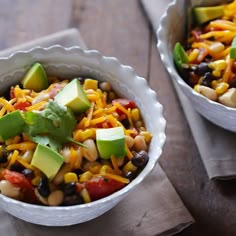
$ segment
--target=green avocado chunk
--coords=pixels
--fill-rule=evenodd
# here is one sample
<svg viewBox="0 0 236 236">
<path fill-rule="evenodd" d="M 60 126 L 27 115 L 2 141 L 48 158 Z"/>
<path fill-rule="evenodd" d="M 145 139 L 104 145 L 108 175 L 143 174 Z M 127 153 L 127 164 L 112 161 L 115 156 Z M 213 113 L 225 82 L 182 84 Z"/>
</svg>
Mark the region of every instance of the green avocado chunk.
<svg viewBox="0 0 236 236">
<path fill-rule="evenodd" d="M 236 59 L 236 36 L 235 36 L 232 42 L 230 50 L 230 58 L 235 59 Z"/>
<path fill-rule="evenodd" d="M 204 7 L 197 7 L 193 8 L 193 14 L 194 20 L 197 22 L 195 23 L 200 25 L 205 23 L 209 21 L 220 17 L 223 16 L 224 12 L 224 6 L 222 5 L 218 6 L 214 6 Z"/>
<path fill-rule="evenodd" d="M 60 104 L 68 107 L 75 113 L 81 113 L 85 111 L 90 108 L 90 102 L 81 85 L 78 79 L 74 79 L 66 85 L 55 97 L 55 101 L 56 101 Z"/>
<path fill-rule="evenodd" d="M 23 128 L 25 124 L 25 121 L 20 111 L 18 110 L 12 112 L 7 114 L 0 118 L 0 136 L 3 141 L 4 141 L 17 135 L 23 132 Z"/>
<path fill-rule="evenodd" d="M 178 41 L 175 45 L 173 54 L 174 62 L 178 70 L 181 71 L 182 69 L 182 65 L 184 64 L 188 64 L 189 62 L 189 60 L 187 54 L 184 49 Z"/>
<path fill-rule="evenodd" d="M 57 173 L 62 165 L 64 161 L 63 157 L 58 153 L 50 148 L 44 145 L 40 144 L 38 144 L 32 158 L 31 165 L 34 166 L 39 169 L 50 179 L 52 179 Z"/>
<path fill-rule="evenodd" d="M 96 132 L 96 138 L 97 146 L 99 153 L 100 157 L 104 159 L 108 159 L 113 155 L 118 158 L 120 157 L 124 157 L 126 155 L 125 144 L 125 140 L 124 131 L 122 127 L 114 127 L 116 128 L 111 128 L 97 129 Z"/>
<path fill-rule="evenodd" d="M 47 88 L 48 88 L 48 78 L 46 73 L 44 69 L 40 63 L 35 63 L 27 72 L 21 81 L 23 88 L 28 89 L 35 90 L 33 91 L 39 92 Z"/>
</svg>

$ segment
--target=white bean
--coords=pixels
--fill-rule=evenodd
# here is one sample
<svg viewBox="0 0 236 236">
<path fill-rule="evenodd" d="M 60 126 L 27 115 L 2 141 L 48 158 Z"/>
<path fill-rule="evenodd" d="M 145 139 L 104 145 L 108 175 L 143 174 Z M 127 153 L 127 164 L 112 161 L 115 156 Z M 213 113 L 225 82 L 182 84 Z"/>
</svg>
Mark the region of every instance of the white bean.
<svg viewBox="0 0 236 236">
<path fill-rule="evenodd" d="M 20 195 L 20 189 L 21 188 L 17 187 L 8 181 L 6 180 L 1 180 L 0 183 L 0 190 L 2 194 L 11 198 L 18 198 Z"/>
<path fill-rule="evenodd" d="M 97 160 L 98 156 L 98 152 L 94 141 L 93 139 L 88 139 L 84 141 L 83 144 L 87 146 L 87 148 L 83 148 L 83 156 L 88 160 L 92 162 Z"/>
<path fill-rule="evenodd" d="M 61 184 L 64 180 L 64 177 L 65 173 L 70 172 L 71 170 L 71 165 L 69 164 L 64 164 L 60 169 L 54 178 L 53 181 L 54 184 L 57 185 Z"/>
<path fill-rule="evenodd" d="M 217 93 L 215 92 L 216 91 L 206 86 L 199 85 L 198 88 L 198 92 L 204 96 L 211 100 L 216 101 L 218 96 L 217 97 Z"/>
<path fill-rule="evenodd" d="M 46 101 L 49 100 L 50 96 L 49 93 L 40 93 L 38 96 L 33 99 L 32 104 L 33 105 L 42 101 Z"/>
<path fill-rule="evenodd" d="M 132 148 L 134 144 L 134 140 L 131 136 L 125 135 L 125 141 L 128 147 L 128 148 Z"/>
<path fill-rule="evenodd" d="M 52 192 L 51 192 L 49 196 L 48 197 L 48 204 L 51 206 L 56 206 L 60 205 L 63 201 L 64 197 L 64 193 L 60 190 L 56 190 Z"/>
<path fill-rule="evenodd" d="M 142 150 L 147 150 L 147 145 L 143 136 L 139 135 L 137 135 L 134 139 L 134 149 L 138 152 Z"/>
</svg>

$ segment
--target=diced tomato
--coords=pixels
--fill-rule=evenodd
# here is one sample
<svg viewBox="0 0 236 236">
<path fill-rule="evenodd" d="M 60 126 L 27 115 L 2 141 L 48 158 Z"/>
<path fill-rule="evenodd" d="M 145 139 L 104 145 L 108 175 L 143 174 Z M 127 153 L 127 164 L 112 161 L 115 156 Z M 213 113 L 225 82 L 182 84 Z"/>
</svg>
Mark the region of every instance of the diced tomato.
<svg viewBox="0 0 236 236">
<path fill-rule="evenodd" d="M 36 197 L 35 196 L 33 187 L 30 181 L 22 174 L 18 172 L 7 170 L 9 169 L 5 169 L 2 173 L 2 178 L 10 182 L 18 187 L 20 187 L 22 191 L 24 194 L 24 201 L 29 203 L 33 203 L 36 201 Z"/>
<path fill-rule="evenodd" d="M 27 106 L 28 108 L 31 104 L 32 103 L 25 101 L 27 102 L 18 102 L 13 105 L 16 110 L 20 110 L 25 111 Z"/>
<path fill-rule="evenodd" d="M 119 190 L 125 186 L 125 184 L 112 179 L 106 178 L 99 176 L 101 177 L 95 177 L 91 179 L 85 183 L 85 186 L 89 193 L 92 200 L 97 200 L 107 196 Z"/>
<path fill-rule="evenodd" d="M 116 101 L 118 103 L 127 109 L 130 108 L 132 108 L 130 109 L 136 108 L 136 105 L 134 101 L 127 99 L 121 98 L 117 98 L 119 99 L 114 99 L 112 102 L 113 105 Z"/>
<path fill-rule="evenodd" d="M 136 108 L 136 105 L 134 101 L 127 99 L 120 98 L 112 100 L 112 104 L 114 104 L 116 102 L 120 104 L 122 106 L 127 109 L 129 108 L 134 109 L 132 108 Z M 124 114 L 120 109 L 116 109 L 116 112 L 121 116 L 123 114 Z"/>
</svg>

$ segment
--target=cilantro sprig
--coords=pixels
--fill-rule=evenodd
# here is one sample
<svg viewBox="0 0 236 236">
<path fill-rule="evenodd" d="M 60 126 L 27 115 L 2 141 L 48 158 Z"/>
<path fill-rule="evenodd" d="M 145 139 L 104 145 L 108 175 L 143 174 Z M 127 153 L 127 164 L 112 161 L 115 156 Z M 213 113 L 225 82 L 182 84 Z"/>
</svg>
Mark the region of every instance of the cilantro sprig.
<svg viewBox="0 0 236 236">
<path fill-rule="evenodd" d="M 74 115 L 72 111 L 68 107 L 60 105 L 56 101 L 50 100 L 47 106 L 43 111 L 37 112 L 24 112 L 24 116 L 26 123 L 24 128 L 24 132 L 28 134 L 33 141 L 45 145 L 49 145 L 53 149 L 58 151 L 62 147 L 63 143 L 72 142 L 79 145 L 84 146 L 82 143 L 75 141 L 72 137 L 72 133 L 76 125 L 76 120 Z"/>
</svg>

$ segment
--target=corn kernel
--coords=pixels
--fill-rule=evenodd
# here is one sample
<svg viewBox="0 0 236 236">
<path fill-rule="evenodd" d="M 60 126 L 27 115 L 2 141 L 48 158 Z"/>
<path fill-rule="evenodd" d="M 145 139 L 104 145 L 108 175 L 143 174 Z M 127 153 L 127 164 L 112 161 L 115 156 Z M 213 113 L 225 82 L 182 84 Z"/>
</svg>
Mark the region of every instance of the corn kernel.
<svg viewBox="0 0 236 236">
<path fill-rule="evenodd" d="M 188 56 L 189 61 L 191 62 L 195 60 L 195 58 L 196 60 L 200 52 L 198 48 L 197 50 L 196 47 Z"/>
<path fill-rule="evenodd" d="M 85 188 L 83 188 L 80 193 L 80 195 L 83 199 L 85 203 L 87 203 L 91 202 L 91 200 L 88 190 Z"/>
<path fill-rule="evenodd" d="M 227 66 L 227 62 L 225 60 L 221 59 L 222 60 L 218 60 L 211 63 L 210 64 L 209 66 L 214 70 L 218 70 L 221 71 L 221 70 L 225 70 Z"/>
<path fill-rule="evenodd" d="M 87 79 L 84 81 L 84 85 L 83 86 L 85 90 L 91 89 L 96 90 L 97 90 L 98 86 L 98 81 L 93 79 Z"/>
<path fill-rule="evenodd" d="M 220 95 L 224 93 L 225 93 L 229 86 L 229 84 L 224 82 L 220 82 L 222 83 L 218 83 L 217 86 L 215 90 L 218 95 Z"/>
<path fill-rule="evenodd" d="M 31 181 L 32 185 L 34 186 L 38 186 L 39 185 L 41 180 L 41 176 L 38 176 L 34 177 Z"/>
<path fill-rule="evenodd" d="M 99 173 L 101 174 L 110 173 L 114 173 L 114 170 L 108 165 L 103 165 L 100 170 Z"/>
<path fill-rule="evenodd" d="M 93 174 L 89 171 L 88 171 L 84 172 L 84 173 L 80 175 L 79 182 L 82 182 L 80 183 L 85 182 L 89 180 L 93 177 Z"/>
<path fill-rule="evenodd" d="M 134 122 L 135 122 L 139 120 L 140 120 L 140 113 L 138 108 L 133 108 L 131 111 L 131 117 Z"/>
<path fill-rule="evenodd" d="M 142 131 L 141 130 L 140 135 L 144 137 L 146 143 L 149 143 L 151 140 L 152 136 L 150 132 L 146 131 Z"/>
<path fill-rule="evenodd" d="M 217 80 L 213 80 L 211 83 L 212 88 L 215 89 L 216 89 L 218 82 Z"/>
<path fill-rule="evenodd" d="M 64 177 L 64 182 L 67 183 L 74 182 L 78 182 L 78 178 L 76 174 L 77 173 L 69 172 L 65 174 Z"/>
<path fill-rule="evenodd" d="M 137 167 L 133 165 L 131 161 L 130 161 L 123 167 L 123 171 L 124 173 L 131 172 L 135 172 L 137 169 Z"/>
<path fill-rule="evenodd" d="M 213 70 L 212 72 L 213 76 L 217 77 L 221 77 L 221 71 L 219 70 Z"/>
<path fill-rule="evenodd" d="M 197 92 L 199 92 L 199 86 L 201 85 L 198 84 L 194 86 L 194 90 Z"/>
</svg>

